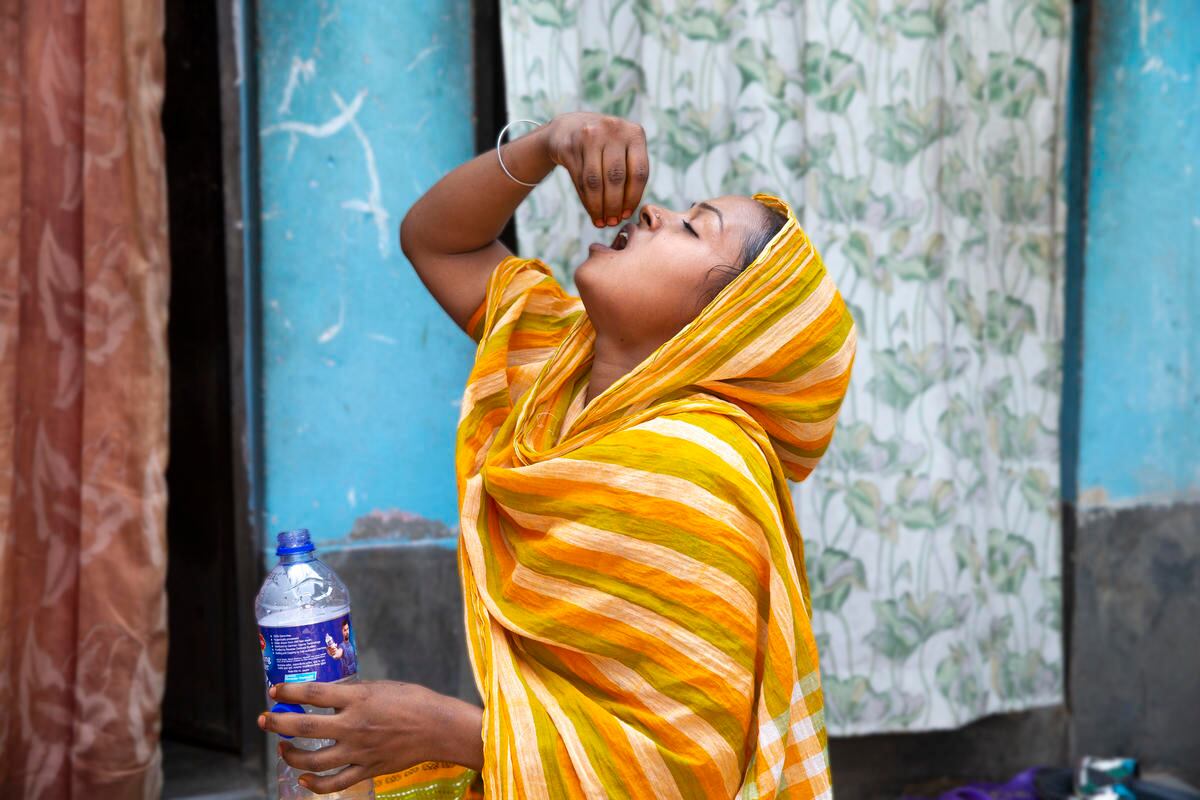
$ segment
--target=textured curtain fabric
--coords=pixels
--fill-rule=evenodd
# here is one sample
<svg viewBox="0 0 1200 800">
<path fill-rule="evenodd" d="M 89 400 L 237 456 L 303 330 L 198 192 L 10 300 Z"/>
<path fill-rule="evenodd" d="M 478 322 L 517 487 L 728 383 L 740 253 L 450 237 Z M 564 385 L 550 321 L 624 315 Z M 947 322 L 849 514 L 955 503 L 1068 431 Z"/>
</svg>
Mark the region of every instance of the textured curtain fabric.
<svg viewBox="0 0 1200 800">
<path fill-rule="evenodd" d="M 158 797 L 161 787 L 159 724 L 166 651 L 164 532 L 167 386 L 166 321 L 168 279 L 163 148 L 159 118 L 163 87 L 161 5 L 140 0 L 0 0 L 0 797 L 27 799 Z"/>
<path fill-rule="evenodd" d="M 1064 99 L 1070 0 L 628 0 L 506 0 L 503 5 L 504 57 L 510 117 L 541 120 L 582 107 L 642 122 L 652 147 L 649 200 L 675 208 L 724 193 L 772 192 L 791 201 L 861 325 L 855 376 L 826 465 L 793 491 L 807 556 L 830 732 L 844 734 L 951 727 L 992 712 L 1060 702 L 1062 689 L 1057 443 L 1062 325 Z M 592 229 L 564 172 L 535 190 L 517 214 L 520 253 L 545 260 L 565 284 L 589 242 L 614 235 Z"/>
</svg>

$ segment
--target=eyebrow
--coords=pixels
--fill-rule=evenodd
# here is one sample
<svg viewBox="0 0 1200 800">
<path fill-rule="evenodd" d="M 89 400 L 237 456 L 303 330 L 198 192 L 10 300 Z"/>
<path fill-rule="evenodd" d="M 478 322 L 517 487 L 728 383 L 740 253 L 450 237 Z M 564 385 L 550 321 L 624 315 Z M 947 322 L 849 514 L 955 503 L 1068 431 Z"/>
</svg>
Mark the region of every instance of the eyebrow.
<svg viewBox="0 0 1200 800">
<path fill-rule="evenodd" d="M 723 216 L 720 210 L 706 202 L 701 202 L 697 203 L 693 203 L 691 207 L 694 208 L 698 205 L 701 209 L 713 212 L 718 218 L 720 226 L 720 230 L 723 234 Z"/>
</svg>

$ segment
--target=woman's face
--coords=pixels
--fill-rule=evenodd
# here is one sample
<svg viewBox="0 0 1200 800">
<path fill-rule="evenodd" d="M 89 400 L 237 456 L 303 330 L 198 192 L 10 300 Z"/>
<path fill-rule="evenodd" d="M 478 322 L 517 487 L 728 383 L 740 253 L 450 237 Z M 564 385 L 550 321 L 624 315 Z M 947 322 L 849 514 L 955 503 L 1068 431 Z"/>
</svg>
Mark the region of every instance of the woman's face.
<svg viewBox="0 0 1200 800">
<path fill-rule="evenodd" d="M 746 238 L 763 226 L 767 213 L 763 206 L 750 197 L 730 195 L 699 202 L 681 212 L 647 204 L 636 217 L 612 235 L 611 246 L 593 244 L 585 261 L 578 268 L 574 278 L 580 296 L 596 331 L 615 340 L 623 347 L 636 348 L 642 345 L 651 350 L 666 341 L 694 318 L 704 305 L 706 290 L 718 281 L 720 270 L 713 272 L 715 265 L 738 266 Z"/>
</svg>

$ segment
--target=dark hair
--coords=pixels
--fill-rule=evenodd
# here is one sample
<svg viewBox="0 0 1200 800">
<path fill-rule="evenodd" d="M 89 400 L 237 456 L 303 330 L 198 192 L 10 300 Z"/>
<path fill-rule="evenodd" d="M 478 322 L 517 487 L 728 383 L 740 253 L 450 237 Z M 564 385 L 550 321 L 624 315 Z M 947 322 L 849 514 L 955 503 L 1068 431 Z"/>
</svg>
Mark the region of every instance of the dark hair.
<svg viewBox="0 0 1200 800">
<path fill-rule="evenodd" d="M 764 212 L 761 224 L 746 236 L 737 266 L 718 264 L 710 269 L 701 296 L 700 309 L 707 305 L 728 285 L 755 260 L 762 251 L 779 232 L 787 222 L 787 216 L 773 208 L 760 204 Z"/>
</svg>

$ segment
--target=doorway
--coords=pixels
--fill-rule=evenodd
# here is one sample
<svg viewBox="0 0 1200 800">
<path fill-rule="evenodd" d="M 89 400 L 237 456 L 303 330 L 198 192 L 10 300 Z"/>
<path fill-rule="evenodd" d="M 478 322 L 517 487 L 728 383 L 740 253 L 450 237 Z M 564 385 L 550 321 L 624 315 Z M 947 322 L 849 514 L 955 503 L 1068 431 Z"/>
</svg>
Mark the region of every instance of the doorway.
<svg viewBox="0 0 1200 800">
<path fill-rule="evenodd" d="M 167 471 L 168 607 L 169 650 L 163 707 L 164 797 L 264 798 L 263 739 L 245 709 L 261 706 L 246 668 L 245 641 L 253 641 L 253 631 L 246 632 L 249 603 L 258 560 L 239 538 L 234 440 L 235 435 L 227 274 L 227 249 L 221 101 L 221 68 L 218 6 L 214 1 L 165 0 L 166 89 L 162 118 L 166 152 L 172 277 L 168 332 L 170 371 L 170 459 Z"/>
</svg>

